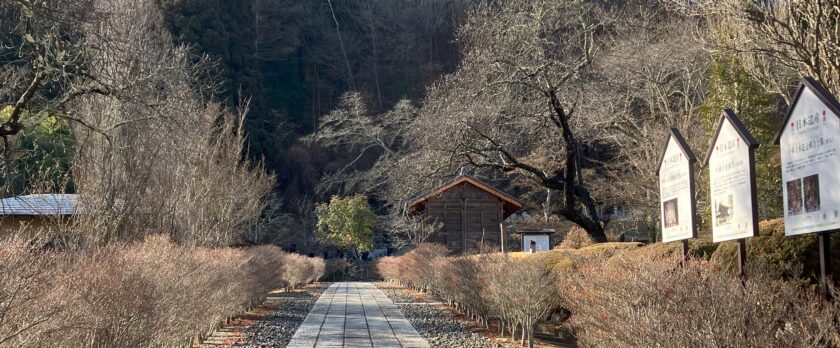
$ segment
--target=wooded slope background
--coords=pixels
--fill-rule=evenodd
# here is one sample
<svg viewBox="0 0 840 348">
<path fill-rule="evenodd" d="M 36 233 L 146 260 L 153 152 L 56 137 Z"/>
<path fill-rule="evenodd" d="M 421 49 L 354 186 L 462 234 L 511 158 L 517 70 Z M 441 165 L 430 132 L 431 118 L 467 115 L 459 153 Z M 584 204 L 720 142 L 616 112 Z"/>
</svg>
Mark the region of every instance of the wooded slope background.
<svg viewBox="0 0 840 348">
<path fill-rule="evenodd" d="M 453 71 L 458 62 L 458 49 L 453 40 L 455 30 L 466 14 L 468 0 L 428 0 L 406 1 L 375 0 L 343 1 L 255 0 L 230 1 L 212 0 L 158 0 L 167 26 L 175 41 L 192 46 L 197 54 L 205 54 L 221 62 L 216 71 L 225 83 L 221 92 L 224 99 L 235 104 L 240 94 L 251 98 L 251 110 L 246 123 L 252 158 L 265 158 L 268 169 L 277 172 L 280 191 L 293 196 L 311 191 L 330 155 L 316 149 L 295 143 L 298 137 L 313 130 L 320 116 L 329 112 L 337 105 L 343 93 L 352 90 L 363 92 L 372 102 L 373 113 L 388 110 L 403 97 L 419 102 L 427 86 L 443 74 Z"/>
</svg>

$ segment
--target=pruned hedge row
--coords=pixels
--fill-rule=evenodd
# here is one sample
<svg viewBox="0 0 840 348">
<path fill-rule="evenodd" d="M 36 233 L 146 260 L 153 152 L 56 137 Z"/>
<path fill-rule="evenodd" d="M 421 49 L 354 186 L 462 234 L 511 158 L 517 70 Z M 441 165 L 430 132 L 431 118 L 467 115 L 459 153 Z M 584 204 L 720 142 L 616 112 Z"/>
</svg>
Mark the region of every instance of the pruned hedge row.
<svg viewBox="0 0 840 348">
<path fill-rule="evenodd" d="M 534 325 L 552 311 L 558 303 L 555 284 L 555 275 L 540 259 L 527 257 L 512 257 L 502 254 L 450 257 L 445 247 L 435 244 L 423 244 L 404 255 L 397 257 L 385 257 L 378 260 L 375 269 L 383 278 L 424 291 L 435 293 L 458 309 L 463 311 L 470 317 L 487 326 L 492 318 L 497 320 L 500 335 L 509 333 L 512 340 L 518 333 L 521 340 L 532 341 Z"/>
<path fill-rule="evenodd" d="M 647 248 L 635 243 L 604 243 L 576 249 L 563 249 L 537 254 L 515 253 L 451 257 L 442 246 L 423 245 L 401 257 L 381 258 L 376 268 L 384 278 L 437 294 L 478 321 L 486 324 L 495 317 L 501 332 L 513 334 L 509 328 L 525 328 L 526 337 L 530 336 L 535 323 L 553 311 L 568 311 L 570 315 L 563 325 L 576 336 L 577 342 L 583 346 L 635 347 L 642 346 L 686 347 L 691 346 L 840 346 L 840 303 L 823 300 L 814 286 L 803 286 L 801 282 L 781 279 L 771 272 L 760 272 L 756 269 L 750 277 L 742 279 L 703 258 L 693 258 L 682 267 L 680 254 L 641 251 Z M 705 249 L 704 245 L 696 245 L 698 253 Z"/>
<path fill-rule="evenodd" d="M 315 281 L 324 273 L 323 259 L 308 258 L 286 253 L 273 246 L 215 249 L 182 247 L 172 243 L 166 237 L 156 236 L 131 245 L 98 247 L 82 251 L 53 251 L 34 248 L 30 242 L 16 240 L 0 242 L 0 346 L 35 347 L 105 346 L 110 347 L 166 347 L 183 346 L 195 336 L 208 332 L 221 321 L 240 312 L 249 306 L 261 302 L 269 291 L 281 287 L 292 287 Z"/>
<path fill-rule="evenodd" d="M 567 324 L 573 331 L 582 346 L 637 347 L 642 346 L 685 347 L 708 346 L 747 347 L 802 347 L 807 346 L 830 347 L 840 346 L 840 303 L 824 301 L 813 286 L 803 287 L 800 282 L 782 280 L 756 269 L 746 279 L 742 279 L 704 259 L 693 258 L 681 266 L 681 255 L 669 257 L 633 256 L 628 252 L 600 263 L 594 262 L 583 264 L 561 277 L 557 284 L 563 307 L 572 312 Z"/>
</svg>

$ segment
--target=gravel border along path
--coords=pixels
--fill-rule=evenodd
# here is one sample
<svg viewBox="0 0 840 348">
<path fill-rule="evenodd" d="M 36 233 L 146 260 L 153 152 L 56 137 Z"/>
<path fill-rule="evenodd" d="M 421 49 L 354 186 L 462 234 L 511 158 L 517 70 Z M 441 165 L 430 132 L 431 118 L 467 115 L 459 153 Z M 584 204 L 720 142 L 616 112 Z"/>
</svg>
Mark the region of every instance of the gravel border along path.
<svg viewBox="0 0 840 348">
<path fill-rule="evenodd" d="M 234 347 L 285 347 L 325 289 L 329 287 L 332 283 L 315 283 L 293 293 L 282 293 L 270 295 L 268 302 L 273 302 L 274 312 L 253 324 L 244 334 L 243 339 Z"/>
<path fill-rule="evenodd" d="M 420 302 L 406 289 L 387 282 L 375 282 L 374 284 L 388 296 L 397 306 L 403 314 L 414 327 L 429 343 L 433 347 L 495 348 L 500 346 L 481 335 L 471 331 L 450 315 L 433 304 Z"/>
</svg>

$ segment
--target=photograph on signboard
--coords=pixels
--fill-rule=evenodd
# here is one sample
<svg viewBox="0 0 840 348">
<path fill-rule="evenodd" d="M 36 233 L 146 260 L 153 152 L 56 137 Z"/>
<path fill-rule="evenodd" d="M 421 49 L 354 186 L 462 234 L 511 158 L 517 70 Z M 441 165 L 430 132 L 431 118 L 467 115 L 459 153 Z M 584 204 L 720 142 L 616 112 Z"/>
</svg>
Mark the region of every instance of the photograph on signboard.
<svg viewBox="0 0 840 348">
<path fill-rule="evenodd" d="M 804 198 L 804 208 L 806 213 L 814 212 L 820 210 L 819 176 L 820 175 L 816 174 L 803 178 Z"/>
<path fill-rule="evenodd" d="M 802 189 L 801 179 L 797 179 L 789 181 L 786 184 L 788 195 L 787 194 L 788 211 L 788 215 L 796 215 L 801 214 L 803 210 L 802 193 Z"/>
<path fill-rule="evenodd" d="M 733 213 L 733 203 L 734 199 L 732 194 L 724 195 L 723 199 L 716 201 L 716 226 L 724 225 L 732 221 Z"/>
<path fill-rule="evenodd" d="M 668 228 L 676 226 L 679 224 L 678 204 L 678 200 L 679 199 L 675 198 L 664 202 L 663 206 L 664 214 L 664 222 L 665 228 Z"/>
</svg>

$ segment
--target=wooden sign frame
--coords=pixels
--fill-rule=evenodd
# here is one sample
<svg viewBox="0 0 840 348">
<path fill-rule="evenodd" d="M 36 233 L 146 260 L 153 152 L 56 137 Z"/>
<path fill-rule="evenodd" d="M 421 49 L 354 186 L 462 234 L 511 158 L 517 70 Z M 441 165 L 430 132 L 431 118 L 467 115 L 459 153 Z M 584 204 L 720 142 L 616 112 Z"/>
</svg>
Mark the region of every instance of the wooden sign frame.
<svg viewBox="0 0 840 348">
<path fill-rule="evenodd" d="M 695 167 L 697 159 L 691 150 L 687 142 L 678 129 L 672 127 L 668 129 L 670 134 L 666 137 L 659 159 L 656 172 L 657 177 L 660 177 L 662 167 L 671 139 L 674 139 L 680 150 L 687 159 L 689 165 L 688 176 L 689 174 L 690 208 L 690 214 L 692 219 L 691 226 L 691 236 L 680 240 L 682 247 L 683 257 L 688 258 L 688 240 L 692 239 L 697 237 L 697 220 L 696 184 Z M 660 185 L 660 200 L 659 204 L 662 204 L 661 191 Z"/>
<path fill-rule="evenodd" d="M 752 221 L 752 236 L 758 235 L 758 217 L 757 196 L 755 172 L 755 150 L 759 144 L 734 112 L 730 109 L 724 109 L 717 123 L 714 134 L 704 160 L 704 166 L 708 166 L 711 157 L 717 143 L 718 137 L 725 121 L 730 123 L 738 134 L 748 147 L 748 158 L 749 180 Z M 746 253 L 746 238 L 737 238 L 738 246 L 738 272 L 742 277 L 745 273 Z"/>
</svg>

